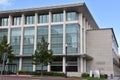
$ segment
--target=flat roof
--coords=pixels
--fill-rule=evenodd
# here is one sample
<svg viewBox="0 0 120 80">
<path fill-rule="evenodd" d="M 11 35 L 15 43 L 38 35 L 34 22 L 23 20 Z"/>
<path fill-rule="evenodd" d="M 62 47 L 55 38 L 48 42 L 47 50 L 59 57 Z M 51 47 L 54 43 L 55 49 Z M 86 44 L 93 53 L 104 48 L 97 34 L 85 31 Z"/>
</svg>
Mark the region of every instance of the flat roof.
<svg viewBox="0 0 120 80">
<path fill-rule="evenodd" d="M 89 23 L 92 27 L 97 28 L 99 28 L 93 17 L 87 7 L 85 3 L 84 2 L 80 2 L 80 3 L 67 4 L 63 5 L 51 6 L 44 7 L 32 8 L 20 9 L 10 10 L 0 11 L 0 17 L 11 15 L 14 15 L 12 16 L 19 14 L 31 14 L 36 12 L 39 13 L 52 11 L 50 12 L 57 12 L 65 10 L 68 11 L 75 11 L 83 13 L 83 15 L 86 19 L 86 21 L 87 19 Z"/>
</svg>

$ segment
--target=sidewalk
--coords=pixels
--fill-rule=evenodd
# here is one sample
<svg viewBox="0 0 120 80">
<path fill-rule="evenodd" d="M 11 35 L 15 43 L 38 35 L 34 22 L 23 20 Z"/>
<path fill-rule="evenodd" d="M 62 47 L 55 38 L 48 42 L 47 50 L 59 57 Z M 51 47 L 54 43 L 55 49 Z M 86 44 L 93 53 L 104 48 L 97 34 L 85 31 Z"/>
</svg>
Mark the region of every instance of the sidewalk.
<svg viewBox="0 0 120 80">
<path fill-rule="evenodd" d="M 120 80 L 120 77 L 112 77 L 114 78 L 108 77 L 109 78 L 105 80 Z"/>
</svg>

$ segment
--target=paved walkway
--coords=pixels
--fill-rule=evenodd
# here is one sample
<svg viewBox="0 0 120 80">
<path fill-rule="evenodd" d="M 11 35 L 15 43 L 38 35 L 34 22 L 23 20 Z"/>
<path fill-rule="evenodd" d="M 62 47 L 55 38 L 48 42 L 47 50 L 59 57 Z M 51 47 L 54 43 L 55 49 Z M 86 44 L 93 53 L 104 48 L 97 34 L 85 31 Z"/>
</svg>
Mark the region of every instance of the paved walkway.
<svg viewBox="0 0 120 80">
<path fill-rule="evenodd" d="M 120 80 L 120 77 L 112 77 L 114 78 L 108 77 L 108 79 L 106 80 Z"/>
</svg>

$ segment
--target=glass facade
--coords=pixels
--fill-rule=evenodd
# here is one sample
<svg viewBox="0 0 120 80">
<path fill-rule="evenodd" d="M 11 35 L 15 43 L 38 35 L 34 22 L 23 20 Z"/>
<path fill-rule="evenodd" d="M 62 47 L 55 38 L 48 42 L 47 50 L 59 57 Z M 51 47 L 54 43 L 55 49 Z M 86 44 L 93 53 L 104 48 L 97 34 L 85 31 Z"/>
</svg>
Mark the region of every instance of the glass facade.
<svg viewBox="0 0 120 80">
<path fill-rule="evenodd" d="M 72 72 L 77 72 L 78 71 L 77 58 L 78 57 L 67 57 L 67 71 Z"/>
<path fill-rule="evenodd" d="M 21 28 L 11 28 L 11 33 L 10 42 L 12 46 L 13 50 L 13 54 L 18 55 L 19 55 L 20 51 L 20 47 L 21 39 Z"/>
<path fill-rule="evenodd" d="M 39 18 L 38 23 L 48 23 L 49 19 L 49 15 L 47 14 L 45 15 L 40 15 Z"/>
<path fill-rule="evenodd" d="M 8 34 L 8 29 L 0 29 L 0 44 L 3 38 L 3 36 L 7 36 Z M 0 62 L 0 72 L 2 69 L 2 64 Z"/>
<path fill-rule="evenodd" d="M 0 26 L 8 26 L 8 18 L 0 18 Z"/>
<path fill-rule="evenodd" d="M 57 14 L 53 14 L 52 17 L 52 22 L 62 22 L 63 20 L 63 13 L 55 13 Z"/>
<path fill-rule="evenodd" d="M 36 65 L 36 70 L 40 71 L 41 69 L 41 65 Z M 47 71 L 47 66 L 43 66 L 43 70 L 46 71 Z"/>
<path fill-rule="evenodd" d="M 54 22 L 50 24 L 40 24 L 43 23 L 49 23 L 49 14 L 44 14 L 40 13 L 40 15 L 38 12 L 38 23 L 37 25 L 34 24 L 35 22 L 35 16 L 30 14 L 30 15 L 25 14 L 25 20 L 24 24 L 21 25 L 22 19 L 22 17 L 18 15 L 12 17 L 12 25 L 14 26 L 10 26 L 10 44 L 12 45 L 14 52 L 13 50 L 13 54 L 18 55 L 20 55 L 21 50 L 20 47 L 23 50 L 21 54 L 23 55 L 21 64 L 19 64 L 20 57 L 18 56 L 13 62 L 17 64 L 17 71 L 19 67 L 19 65 L 22 65 L 22 70 L 33 71 L 32 57 L 25 57 L 27 56 L 31 56 L 34 52 L 34 44 L 35 42 L 38 43 L 41 41 L 42 36 L 44 36 L 45 39 L 48 43 L 48 35 L 52 36 L 50 38 L 50 45 L 51 43 L 50 48 L 53 50 L 53 54 L 59 54 L 63 55 L 64 50 L 65 46 L 63 46 L 63 34 L 65 37 L 67 45 L 68 44 L 67 48 L 67 52 L 68 54 L 79 53 L 80 51 L 80 34 L 79 25 L 77 24 L 70 24 L 66 23 L 65 30 L 66 33 L 63 33 L 63 24 L 61 23 L 53 23 L 56 22 L 63 22 L 63 17 L 64 19 L 63 12 L 61 13 L 52 13 L 51 18 L 51 22 Z M 62 72 L 64 68 L 63 67 L 64 61 L 63 56 L 57 56 L 55 60 L 50 64 L 51 68 L 50 67 L 51 71 L 58 71 Z M 67 71 L 76 72 L 78 71 L 77 57 L 72 57 L 68 56 L 67 61 L 68 68 L 67 66 Z M 66 12 L 66 20 L 69 21 L 73 21 L 77 20 L 77 13 L 75 12 Z M 8 26 L 8 18 L 0 18 L 0 25 L 3 26 Z M 8 29 L 0 29 L 0 38 L 1 40 L 4 35 L 8 35 Z M 41 65 L 36 65 L 36 70 L 41 70 Z M 47 66 L 45 66 L 44 65 L 43 70 L 47 71 Z M 23 44 L 21 44 L 21 36 L 23 36 Z M 35 36 L 35 27 L 37 28 L 37 33 Z M 49 35 L 49 27 L 51 32 Z M 37 39 L 34 40 L 34 39 L 36 35 Z M 31 25 L 32 24 L 36 25 L 35 26 Z M 22 30 L 21 26 L 22 28 L 23 26 L 23 32 Z M 21 35 L 22 34 L 24 35 Z"/>
<path fill-rule="evenodd" d="M 19 70 L 19 58 L 15 58 L 13 61 L 13 63 L 15 63 L 17 65 L 15 71 L 15 72 Z"/>
<path fill-rule="evenodd" d="M 43 35 L 45 39 L 48 43 L 48 26 L 40 26 L 38 27 L 37 28 L 37 43 L 41 43 L 40 42 L 42 38 Z"/>
<path fill-rule="evenodd" d="M 34 27 L 25 27 L 24 30 L 24 35 L 23 48 L 23 54 L 31 54 L 32 55 L 34 51 Z"/>
<path fill-rule="evenodd" d="M 8 34 L 8 29 L 0 29 L 0 43 L 2 41 L 3 37 L 3 36 L 7 36 Z"/>
<path fill-rule="evenodd" d="M 29 71 L 33 71 L 33 69 L 32 58 L 28 57 L 30 58 L 22 58 L 22 70 Z"/>
<path fill-rule="evenodd" d="M 21 17 L 13 17 L 13 23 L 11 24 L 16 25 L 21 25 Z"/>
<path fill-rule="evenodd" d="M 62 54 L 63 52 L 63 25 L 55 25 L 51 27 L 51 49 L 52 49 L 54 54 Z"/>
<path fill-rule="evenodd" d="M 51 63 L 51 71 L 62 71 L 63 67 L 62 69 L 62 59 L 64 58 L 60 57 L 55 57 L 54 61 Z"/>
<path fill-rule="evenodd" d="M 77 13 L 75 12 L 67 12 L 67 21 L 73 21 L 77 20 Z"/>
<path fill-rule="evenodd" d="M 80 40 L 79 34 L 79 30 L 80 32 L 78 24 L 67 24 L 66 27 L 66 42 L 68 46 L 67 45 L 67 50 L 68 54 L 71 53 L 78 53 L 79 51 L 79 43 L 80 45 L 79 41 L 80 43 L 79 38 Z"/>
<path fill-rule="evenodd" d="M 35 16 L 26 16 L 25 19 L 25 24 L 34 24 L 35 22 Z"/>
</svg>

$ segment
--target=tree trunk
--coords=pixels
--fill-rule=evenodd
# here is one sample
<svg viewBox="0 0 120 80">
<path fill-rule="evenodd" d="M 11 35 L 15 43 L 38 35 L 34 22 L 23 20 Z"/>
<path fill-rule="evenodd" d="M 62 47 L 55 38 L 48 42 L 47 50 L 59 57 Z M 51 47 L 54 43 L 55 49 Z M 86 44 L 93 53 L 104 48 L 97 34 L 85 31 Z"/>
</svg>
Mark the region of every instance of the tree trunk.
<svg viewBox="0 0 120 80">
<path fill-rule="evenodd" d="M 43 62 L 41 65 L 41 78 L 43 75 Z"/>
</svg>

